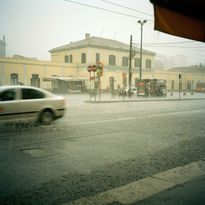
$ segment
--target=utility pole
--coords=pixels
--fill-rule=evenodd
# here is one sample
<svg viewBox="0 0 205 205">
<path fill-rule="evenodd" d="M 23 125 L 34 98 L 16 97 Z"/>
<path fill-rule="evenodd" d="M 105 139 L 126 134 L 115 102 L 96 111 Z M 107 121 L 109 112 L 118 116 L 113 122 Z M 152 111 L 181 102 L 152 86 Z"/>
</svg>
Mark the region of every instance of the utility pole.
<svg viewBox="0 0 205 205">
<path fill-rule="evenodd" d="M 140 50 L 140 81 L 142 78 L 142 43 L 143 29 L 143 25 L 148 21 L 146 20 L 142 20 L 144 21 L 139 20 L 138 23 L 140 24 L 141 28 L 141 35 Z"/>
<path fill-rule="evenodd" d="M 179 74 L 179 99 L 180 101 L 180 97 L 181 85 L 181 74 Z"/>
<path fill-rule="evenodd" d="M 132 67 L 132 34 L 130 37 L 130 46 L 129 61 L 129 92 L 128 93 L 130 97 L 131 94 L 131 88 L 132 74 L 131 65 Z"/>
</svg>

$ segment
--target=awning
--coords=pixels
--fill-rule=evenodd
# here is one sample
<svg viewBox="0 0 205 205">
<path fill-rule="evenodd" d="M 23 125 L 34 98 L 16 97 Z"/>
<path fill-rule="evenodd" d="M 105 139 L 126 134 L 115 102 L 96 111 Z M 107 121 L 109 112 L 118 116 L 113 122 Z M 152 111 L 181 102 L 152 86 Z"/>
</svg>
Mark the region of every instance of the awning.
<svg viewBox="0 0 205 205">
<path fill-rule="evenodd" d="M 45 77 L 44 76 L 43 81 L 47 81 L 58 80 L 69 82 L 74 82 L 79 81 L 77 82 L 82 81 L 87 81 L 90 79 L 81 77 L 75 78 L 77 77 L 71 77 L 57 76 L 53 76 L 51 77 Z"/>
<path fill-rule="evenodd" d="M 205 18 L 204 11 L 205 9 L 204 4 L 204 0 L 149 0 L 154 4 L 155 25 L 154 29 L 157 30 L 170 34 L 177 36 L 186 38 L 199 41 L 205 42 Z"/>
</svg>

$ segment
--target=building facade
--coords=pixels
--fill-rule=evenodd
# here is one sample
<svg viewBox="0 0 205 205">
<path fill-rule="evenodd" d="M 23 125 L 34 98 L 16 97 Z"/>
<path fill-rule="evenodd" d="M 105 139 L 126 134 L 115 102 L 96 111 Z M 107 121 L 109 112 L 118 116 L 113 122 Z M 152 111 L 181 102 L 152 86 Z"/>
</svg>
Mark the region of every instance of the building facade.
<svg viewBox="0 0 205 205">
<path fill-rule="evenodd" d="M 129 58 L 129 52 L 130 48 L 129 45 L 115 40 L 108 39 L 97 37 L 91 37 L 88 33 L 85 35 L 85 39 L 77 42 L 71 42 L 70 44 L 52 49 L 49 51 L 51 54 L 51 62 L 67 63 L 76 64 L 77 73 L 77 77 L 89 78 L 89 74 L 86 68 L 90 65 L 94 65 L 99 62 L 103 62 L 103 77 L 101 77 L 101 88 L 105 90 L 112 90 L 122 86 L 122 73 L 127 73 L 126 83 L 124 84 L 128 84 Z M 149 51 L 143 50 L 142 68 L 144 77 L 148 78 L 152 78 L 154 74 L 153 65 L 155 53 Z M 133 48 L 132 59 L 132 86 L 136 86 L 137 80 L 139 78 L 140 56 L 140 50 L 137 48 Z M 89 82 L 87 82 L 87 86 L 89 87 Z M 94 75 L 94 73 L 91 74 Z"/>
<path fill-rule="evenodd" d="M 90 74 L 87 69 L 89 65 L 95 65 L 99 62 L 103 62 L 103 75 L 100 79 L 101 87 L 102 90 L 112 91 L 123 87 L 123 80 L 126 86 L 128 86 L 129 64 L 129 45 L 115 40 L 97 37 L 91 37 L 90 34 L 86 34 L 85 39 L 52 49 L 49 51 L 51 55 L 51 61 L 41 61 L 32 59 L 16 58 L 0 58 L 0 85 L 21 84 L 29 85 L 64 92 L 74 89 L 85 90 L 95 86 L 95 82 L 89 80 L 90 78 Z M 184 72 L 172 70 L 156 70 L 154 67 L 154 63 L 155 53 L 143 49 L 142 68 L 142 79 L 152 79 L 157 78 L 165 81 L 168 90 L 177 90 L 179 87 L 179 73 L 182 77 L 182 89 L 187 90 L 194 89 L 197 82 L 205 82 L 205 73 L 195 72 Z M 136 87 L 139 78 L 140 60 L 140 50 L 137 48 L 133 48 L 132 57 L 132 87 Z M 95 72 L 91 72 L 91 76 L 92 78 Z M 122 75 L 126 75 L 124 79 Z"/>
<path fill-rule="evenodd" d="M 55 63 L 47 61 L 42 61 L 25 59 L 5 58 L 0 58 L 0 85 L 17 85 L 21 84 L 39 87 L 47 89 L 54 89 L 55 85 L 50 81 L 43 79 L 47 79 L 48 77 L 61 76 L 75 76 L 77 75 L 76 70 L 76 65 L 73 64 Z"/>
</svg>

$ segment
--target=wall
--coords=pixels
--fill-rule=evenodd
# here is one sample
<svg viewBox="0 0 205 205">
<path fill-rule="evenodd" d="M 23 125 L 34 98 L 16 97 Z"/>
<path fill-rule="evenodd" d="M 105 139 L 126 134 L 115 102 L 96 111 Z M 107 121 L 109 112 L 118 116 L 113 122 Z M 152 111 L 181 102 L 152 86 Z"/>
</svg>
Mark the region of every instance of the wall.
<svg viewBox="0 0 205 205">
<path fill-rule="evenodd" d="M 76 66 L 75 64 L 53 63 L 48 61 L 28 60 L 17 59 L 13 58 L 0 58 L 0 85 L 10 85 L 10 74 L 15 73 L 19 74 L 18 75 L 18 80 L 19 82 L 24 84 L 25 85 L 31 85 L 31 82 L 32 74 L 38 74 L 40 79 L 40 87 L 43 88 L 50 88 L 51 86 L 49 82 L 44 82 L 43 79 L 45 77 L 51 77 L 52 75 L 63 76 L 75 76 L 77 75 L 77 71 Z"/>
<path fill-rule="evenodd" d="M 88 64 L 65 63 L 61 63 L 46 61 L 31 60 L 27 60 L 11 58 L 0 58 L 0 85 L 10 85 L 10 73 L 18 73 L 18 81 L 26 85 L 31 85 L 31 80 L 32 74 L 38 74 L 40 78 L 40 88 L 51 88 L 51 83 L 43 81 L 43 77 L 51 77 L 52 75 L 61 76 L 66 76 L 83 77 L 89 79 L 89 74 L 87 70 Z M 129 72 L 128 67 L 122 67 L 120 59 L 127 53 L 117 53 L 113 52 L 112 54 L 118 54 L 119 57 L 117 61 L 119 63 L 116 66 L 104 65 L 104 73 L 101 79 L 101 88 L 105 90 L 109 89 L 110 85 L 109 81 L 110 77 L 114 77 L 114 88 L 117 89 L 118 85 L 123 86 L 123 82 L 122 73 L 126 72 L 127 82 L 128 86 Z M 178 90 L 179 86 L 179 72 L 160 70 L 148 70 L 142 69 L 142 79 L 151 79 L 155 78 L 159 79 L 166 80 L 168 90 L 172 90 L 172 81 L 174 81 L 174 90 Z M 205 82 L 205 73 L 181 73 L 182 79 L 182 89 L 187 90 L 187 81 L 191 82 L 194 89 L 198 81 Z M 88 50 L 84 49 L 74 51 L 79 54 L 75 56 L 77 60 L 81 52 L 85 52 L 89 53 L 88 60 L 89 58 L 91 63 L 95 61 L 95 53 L 98 52 L 103 55 L 107 56 L 107 52 L 103 50 L 93 49 Z M 135 86 L 135 78 L 139 78 L 139 68 L 133 68 L 132 71 L 133 72 L 132 79 L 132 86 Z M 90 86 L 90 82 L 86 81 L 87 88 L 91 87 Z"/>
</svg>

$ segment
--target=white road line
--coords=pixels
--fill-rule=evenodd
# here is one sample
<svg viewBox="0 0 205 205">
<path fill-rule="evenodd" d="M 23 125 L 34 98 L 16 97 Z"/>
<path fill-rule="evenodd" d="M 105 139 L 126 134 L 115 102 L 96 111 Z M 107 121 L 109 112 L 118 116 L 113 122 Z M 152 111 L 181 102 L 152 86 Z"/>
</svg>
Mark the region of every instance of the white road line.
<svg viewBox="0 0 205 205">
<path fill-rule="evenodd" d="M 124 204 L 128 204 L 133 203 L 137 201 L 142 200 L 155 194 L 179 184 L 182 184 L 189 181 L 201 176 L 205 174 L 205 161 L 200 160 L 184 166 L 182 166 L 165 171 L 146 178 L 117 188 L 100 193 L 93 196 L 89 197 L 82 198 L 78 200 L 63 204 L 64 205 L 101 205 L 109 203 L 118 202 Z"/>
<path fill-rule="evenodd" d="M 144 118 L 148 118 L 155 117 L 168 116 L 177 115 L 181 115 L 195 113 L 200 113 L 205 112 L 205 110 L 204 109 L 200 109 L 198 110 L 194 110 L 182 111 L 178 112 L 166 113 L 156 114 L 144 116 L 141 117 Z"/>
<path fill-rule="evenodd" d="M 133 120 L 137 118 L 134 117 L 128 117 L 124 118 L 119 118 L 115 119 L 103 120 L 87 121 L 72 123 L 70 123 L 70 125 L 74 125 L 85 124 L 89 124 L 98 123 L 109 122 L 120 121 L 129 120 Z"/>
<path fill-rule="evenodd" d="M 200 113 L 205 112 L 205 110 L 201 109 L 199 110 L 184 111 L 178 112 L 166 113 L 158 114 L 154 114 L 142 116 L 132 117 L 118 118 L 114 119 L 98 120 L 89 121 L 75 122 L 69 124 L 72 125 L 76 125 L 87 124 L 91 124 L 107 122 L 124 121 L 130 120 L 143 119 L 155 117 L 170 116 L 176 115 L 180 115 L 194 113 Z"/>
</svg>

